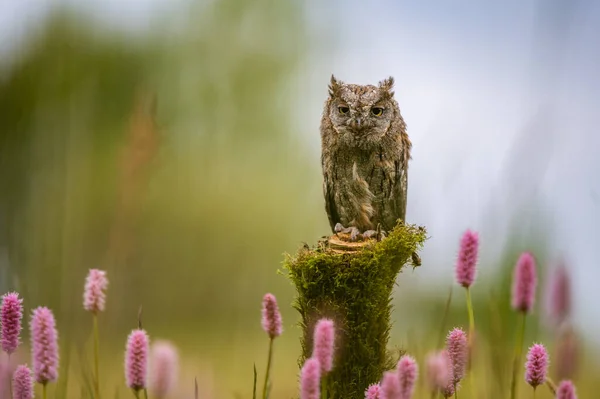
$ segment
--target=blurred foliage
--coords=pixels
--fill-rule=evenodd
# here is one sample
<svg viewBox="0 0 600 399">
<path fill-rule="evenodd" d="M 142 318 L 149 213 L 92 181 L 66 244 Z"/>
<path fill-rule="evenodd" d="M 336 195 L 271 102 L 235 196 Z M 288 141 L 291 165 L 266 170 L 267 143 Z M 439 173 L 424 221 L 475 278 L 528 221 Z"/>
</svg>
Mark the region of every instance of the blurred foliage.
<svg viewBox="0 0 600 399">
<path fill-rule="evenodd" d="M 55 13 L 7 73 L 0 86 L 2 173 L 2 214 L 7 220 L 5 233 L 11 270 L 18 276 L 18 285 L 32 300 L 60 308 L 58 292 L 70 300 L 81 289 L 68 284 L 80 280 L 89 266 L 108 267 L 114 286 L 125 278 L 128 298 L 140 298 L 120 310 L 131 312 L 141 304 L 160 313 L 167 310 L 174 319 L 189 321 L 189 308 L 221 314 L 213 300 L 236 303 L 239 297 L 214 294 L 236 274 L 243 283 L 238 289 L 258 290 L 249 280 L 259 280 L 276 269 L 282 252 L 299 241 L 298 228 L 308 231 L 302 215 L 309 209 L 315 214 L 320 204 L 303 198 L 308 185 L 318 186 L 318 162 L 309 163 L 298 154 L 299 143 L 290 122 L 289 85 L 294 65 L 303 52 L 302 23 L 296 5 L 263 1 L 250 4 L 231 0 L 193 6 L 186 29 L 136 40 L 112 34 L 68 13 Z M 132 230 L 136 242 L 124 264 L 104 265 L 106 254 L 123 192 L 138 182 L 125 179 L 128 159 L 149 148 L 130 149 L 139 144 L 129 138 L 137 96 L 142 89 L 155 92 L 158 100 L 156 138 L 159 148 L 140 165 L 150 176 L 146 186 L 137 193 Z M 160 274 L 162 291 L 171 296 L 168 305 L 151 284 Z M 133 172 L 129 179 L 142 178 Z"/>
<path fill-rule="evenodd" d="M 302 239 L 328 230 L 320 198 L 305 194 L 320 189 L 318 157 L 306 158 L 296 127 L 291 122 L 294 80 L 292 74 L 306 50 L 303 16 L 299 4 L 261 0 L 250 3 L 237 0 L 223 0 L 207 3 L 192 3 L 172 17 L 164 16 L 164 27 L 140 36 L 108 31 L 99 23 L 64 9 L 53 12 L 16 53 L 1 66 L 0 90 L 0 246 L 7 256 L 0 265 L 6 278 L 1 288 L 21 291 L 28 309 L 43 304 L 54 308 L 64 341 L 75 339 L 81 346 L 89 334 L 89 318 L 80 309 L 83 279 L 89 267 L 107 268 L 111 282 L 107 313 L 101 322 L 105 337 L 120 348 L 128 330 L 136 325 L 139 305 L 143 305 L 143 322 L 154 334 L 171 337 L 192 330 L 208 335 L 217 330 L 223 343 L 232 340 L 239 322 L 255 326 L 261 295 L 282 278 L 276 275 L 284 251 L 296 249 Z M 147 94 L 156 94 L 156 119 L 145 103 Z M 291 301 L 292 288 L 280 283 L 283 300 Z"/>
</svg>

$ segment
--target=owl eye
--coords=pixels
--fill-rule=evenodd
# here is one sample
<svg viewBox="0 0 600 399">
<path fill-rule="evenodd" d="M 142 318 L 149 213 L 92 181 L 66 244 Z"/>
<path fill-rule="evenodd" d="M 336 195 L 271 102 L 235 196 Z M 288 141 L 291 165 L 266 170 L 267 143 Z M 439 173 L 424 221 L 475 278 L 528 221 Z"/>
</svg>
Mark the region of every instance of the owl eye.
<svg viewBox="0 0 600 399">
<path fill-rule="evenodd" d="M 384 109 L 381 107 L 374 107 L 371 109 L 371 113 L 375 116 L 381 116 L 383 113 Z"/>
<path fill-rule="evenodd" d="M 349 107 L 341 106 L 339 108 L 338 106 L 339 113 L 342 114 L 347 114 L 349 111 Z"/>
</svg>

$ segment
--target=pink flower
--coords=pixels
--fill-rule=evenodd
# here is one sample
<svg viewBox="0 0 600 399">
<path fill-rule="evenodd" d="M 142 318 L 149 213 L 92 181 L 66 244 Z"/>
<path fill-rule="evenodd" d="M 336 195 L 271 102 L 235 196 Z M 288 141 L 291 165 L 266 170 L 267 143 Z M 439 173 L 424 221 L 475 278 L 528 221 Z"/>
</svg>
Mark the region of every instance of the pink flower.
<svg viewBox="0 0 600 399">
<path fill-rule="evenodd" d="M 418 377 L 418 366 L 414 358 L 408 355 L 403 355 L 399 361 L 397 367 L 400 384 L 400 399 L 409 399 L 412 397 L 414 390 L 416 381 Z"/>
<path fill-rule="evenodd" d="M 147 334 L 143 329 L 138 329 L 132 331 L 128 337 L 125 356 L 125 374 L 127 386 L 137 391 L 146 388 L 147 372 L 148 361 L 149 339 Z"/>
<path fill-rule="evenodd" d="M 12 382 L 12 390 L 13 394 L 12 399 L 34 399 L 33 382 L 31 371 L 26 365 L 19 365 L 16 369 L 13 375 Z"/>
<path fill-rule="evenodd" d="M 452 380 L 453 384 L 456 384 L 464 378 L 468 355 L 467 338 L 465 332 L 459 328 L 454 328 L 448 335 L 446 341 L 446 348 L 452 367 Z"/>
<path fill-rule="evenodd" d="M 174 388 L 177 382 L 178 370 L 179 363 L 178 352 L 174 345 L 167 341 L 156 341 L 152 346 L 150 360 L 150 389 L 155 397 L 160 398 L 166 397 Z"/>
<path fill-rule="evenodd" d="M 306 361 L 301 371 L 301 382 L 300 380 L 301 387 L 300 391 L 301 391 L 300 399 L 320 399 L 320 389 L 321 367 L 317 358 L 308 358 Z"/>
<path fill-rule="evenodd" d="M 320 319 L 315 326 L 314 335 L 313 357 L 317 358 L 321 366 L 321 373 L 324 374 L 330 372 L 333 366 L 334 343 L 335 335 L 335 331 L 334 322 L 329 319 Z"/>
<path fill-rule="evenodd" d="M 98 269 L 90 269 L 85 283 L 84 292 L 84 298 L 83 305 L 85 310 L 94 313 L 104 311 L 105 307 L 106 290 L 108 286 L 108 280 L 106 277 L 106 272 Z"/>
<path fill-rule="evenodd" d="M 557 389 L 556 396 L 557 399 L 577 399 L 576 391 L 574 386 L 572 382 L 568 380 L 565 380 L 561 381 Z"/>
<path fill-rule="evenodd" d="M 534 303 L 537 281 L 535 260 L 531 253 L 525 252 L 520 257 L 516 265 L 513 278 L 512 295 L 512 305 L 514 309 L 526 313 L 531 312 Z"/>
<path fill-rule="evenodd" d="M 22 299 L 18 298 L 18 293 L 8 293 L 3 296 L 0 313 L 1 325 L 1 332 L 2 336 L 1 343 L 3 350 L 10 355 L 16 350 L 20 343 L 19 335 L 22 328 L 21 323 L 23 316 L 23 312 Z"/>
<path fill-rule="evenodd" d="M 579 346 L 576 334 L 571 327 L 562 328 L 555 349 L 555 358 L 554 367 L 556 374 L 558 380 L 569 379 L 573 378 L 577 369 L 579 353 Z"/>
<path fill-rule="evenodd" d="M 365 399 L 381 399 L 381 389 L 379 384 L 373 384 L 368 387 L 368 388 L 365 393 Z"/>
<path fill-rule="evenodd" d="M 525 379 L 528 384 L 535 388 L 539 385 L 544 384 L 546 379 L 548 364 L 549 361 L 547 352 L 544 346 L 540 344 L 534 344 L 529 350 L 525 367 L 526 368 Z"/>
<path fill-rule="evenodd" d="M 426 359 L 426 375 L 428 384 L 432 391 L 436 391 L 441 390 L 452 384 L 452 366 L 447 351 L 444 350 L 436 353 L 429 354 Z"/>
<path fill-rule="evenodd" d="M 477 233 L 470 230 L 467 230 L 462 237 L 455 271 L 456 275 L 456 279 L 459 284 L 467 288 L 473 284 L 476 276 L 476 266 L 478 255 L 479 238 Z"/>
<path fill-rule="evenodd" d="M 59 361 L 58 344 L 58 334 L 56 329 L 54 316 L 51 310 L 45 307 L 39 307 L 34 309 L 30 324 L 32 353 L 32 359 L 34 375 L 36 382 L 43 384 L 54 381 L 58 378 L 58 365 Z"/>
<path fill-rule="evenodd" d="M 268 335 L 272 339 L 282 334 L 282 320 L 275 296 L 269 293 L 268 293 L 263 296 L 262 313 L 262 328 Z"/>
<path fill-rule="evenodd" d="M 381 388 L 380 399 L 401 399 L 401 392 L 400 381 L 397 373 L 390 371 L 384 372 L 381 384 Z"/>
<path fill-rule="evenodd" d="M 446 398 L 451 398 L 453 395 L 454 397 L 455 389 L 454 385 L 453 383 L 449 383 L 447 386 L 441 389 L 441 392 L 445 399 Z M 457 383 L 456 389 L 458 389 L 459 385 Z"/>
<path fill-rule="evenodd" d="M 555 268 L 549 278 L 549 282 L 546 288 L 546 312 L 551 322 L 555 325 L 559 325 L 569 317 L 571 310 L 571 289 L 570 278 L 566 268 L 562 265 Z"/>
</svg>

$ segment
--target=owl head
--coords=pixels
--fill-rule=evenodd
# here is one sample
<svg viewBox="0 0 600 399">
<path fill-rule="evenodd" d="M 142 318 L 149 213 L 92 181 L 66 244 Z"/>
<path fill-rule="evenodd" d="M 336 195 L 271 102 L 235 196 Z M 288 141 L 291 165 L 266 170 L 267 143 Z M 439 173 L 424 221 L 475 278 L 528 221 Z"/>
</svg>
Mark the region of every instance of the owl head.
<svg viewBox="0 0 600 399">
<path fill-rule="evenodd" d="M 377 85 L 367 85 L 347 84 L 338 80 L 332 75 L 329 87 L 328 109 L 325 110 L 335 131 L 339 134 L 341 139 L 349 144 L 361 145 L 378 143 L 386 134 L 394 120 L 398 120 L 399 114 L 398 103 L 393 99 L 394 92 L 392 91 L 394 79 L 390 77 L 382 81 Z"/>
</svg>

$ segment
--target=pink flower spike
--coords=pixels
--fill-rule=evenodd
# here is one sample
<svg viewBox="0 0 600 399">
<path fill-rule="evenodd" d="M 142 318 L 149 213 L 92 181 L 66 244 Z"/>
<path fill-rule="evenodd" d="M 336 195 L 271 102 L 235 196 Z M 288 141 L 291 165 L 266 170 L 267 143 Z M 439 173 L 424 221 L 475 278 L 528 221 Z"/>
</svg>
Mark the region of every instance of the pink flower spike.
<svg viewBox="0 0 600 399">
<path fill-rule="evenodd" d="M 468 358 L 467 336 L 463 330 L 459 328 L 454 328 L 448 335 L 446 341 L 446 347 L 452 367 L 452 382 L 455 384 L 462 380 L 465 374 L 466 365 Z"/>
<path fill-rule="evenodd" d="M 125 374 L 127 386 L 136 391 L 146 388 L 148 361 L 149 339 L 147 334 L 143 329 L 138 329 L 132 331 L 128 337 L 125 356 Z"/>
<path fill-rule="evenodd" d="M 315 358 L 311 358 L 307 359 L 301 371 L 301 382 L 300 380 L 301 387 L 300 391 L 301 391 L 300 399 L 320 399 L 320 390 L 321 368 L 319 361 Z"/>
<path fill-rule="evenodd" d="M 418 366 L 414 358 L 408 355 L 403 355 L 398 363 L 397 368 L 400 384 L 400 399 L 409 399 L 412 397 L 414 390 L 416 381 L 418 377 Z"/>
<path fill-rule="evenodd" d="M 263 296 L 262 311 L 262 328 L 269 336 L 272 340 L 282 334 L 282 319 L 277 303 L 275 296 L 269 293 L 268 293 Z"/>
<path fill-rule="evenodd" d="M 321 373 L 325 374 L 331 371 L 333 366 L 334 343 L 335 337 L 335 329 L 334 322 L 329 319 L 320 319 L 315 326 L 314 335 L 313 357 L 317 358 L 321 366 Z"/>
<path fill-rule="evenodd" d="M 512 306 L 515 310 L 527 313 L 531 312 L 534 303 L 537 281 L 535 260 L 531 253 L 527 252 L 522 254 L 517 262 L 514 272 L 512 291 Z"/>
<path fill-rule="evenodd" d="M 579 343 L 575 331 L 570 327 L 565 327 L 560 330 L 558 341 L 555 348 L 555 359 L 557 359 L 554 365 L 557 380 L 571 379 L 575 376 L 579 362 Z"/>
<path fill-rule="evenodd" d="M 462 237 L 455 271 L 456 275 L 456 279 L 459 284 L 466 288 L 470 287 L 474 282 L 476 275 L 476 267 L 478 256 L 479 237 L 477 233 L 470 230 L 467 230 Z"/>
<path fill-rule="evenodd" d="M 455 392 L 455 388 L 453 383 L 449 383 L 447 386 L 441 389 L 441 392 L 444 397 L 445 398 L 449 398 L 453 397 Z M 459 385 L 457 385 L 456 389 L 458 389 Z"/>
<path fill-rule="evenodd" d="M 368 388 L 365 393 L 365 399 L 381 399 L 381 389 L 379 384 L 373 384 L 368 387 Z"/>
<path fill-rule="evenodd" d="M 396 372 L 388 371 L 383 373 L 383 378 L 381 384 L 381 390 L 380 399 L 401 399 L 401 392 L 400 381 Z"/>
<path fill-rule="evenodd" d="M 435 392 L 436 391 L 445 389 L 448 385 L 452 384 L 452 366 L 447 351 L 444 350 L 436 353 L 429 354 L 426 359 L 426 375 L 428 384 L 431 390 Z"/>
<path fill-rule="evenodd" d="M 176 387 L 179 368 L 179 361 L 178 352 L 175 346 L 171 343 L 167 341 L 157 341 L 151 346 L 150 365 L 150 376 L 149 381 L 150 385 L 150 389 L 154 397 L 159 398 L 165 398 Z"/>
<path fill-rule="evenodd" d="M 102 312 L 105 308 L 106 291 L 108 286 L 108 280 L 106 276 L 106 272 L 98 269 L 90 269 L 85 284 L 83 305 L 85 310 L 94 313 Z"/>
<path fill-rule="evenodd" d="M 555 326 L 559 326 L 563 322 L 570 316 L 571 308 L 571 289 L 570 278 L 566 268 L 562 265 L 554 269 L 550 276 L 548 284 L 546 288 L 546 312 L 549 319 Z"/>
<path fill-rule="evenodd" d="M 56 329 L 54 316 L 51 310 L 45 307 L 39 307 L 34 309 L 30 325 L 31 334 L 32 358 L 34 377 L 36 382 L 43 384 L 54 381 L 58 378 L 58 365 L 59 361 L 58 344 L 58 334 Z"/>
<path fill-rule="evenodd" d="M 26 365 L 19 365 L 16 369 L 13 375 L 12 382 L 12 390 L 13 394 L 12 399 L 34 399 L 33 382 L 31 371 Z"/>
<path fill-rule="evenodd" d="M 577 399 L 577 397 L 575 387 L 571 381 L 567 380 L 562 380 L 564 381 L 561 381 L 557 389 L 556 396 L 557 399 Z"/>
<path fill-rule="evenodd" d="M 21 323 L 23 316 L 23 312 L 22 299 L 18 298 L 18 293 L 8 293 L 3 296 L 0 312 L 1 332 L 2 337 L 1 342 L 2 349 L 9 355 L 16 350 L 20 343 L 20 339 L 19 337 L 22 327 Z"/>
<path fill-rule="evenodd" d="M 528 384 L 535 388 L 539 385 L 544 384 L 546 379 L 548 365 L 549 361 L 547 352 L 544 346 L 540 344 L 534 344 L 529 350 L 525 367 L 526 368 L 525 379 Z"/>
</svg>

